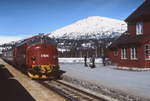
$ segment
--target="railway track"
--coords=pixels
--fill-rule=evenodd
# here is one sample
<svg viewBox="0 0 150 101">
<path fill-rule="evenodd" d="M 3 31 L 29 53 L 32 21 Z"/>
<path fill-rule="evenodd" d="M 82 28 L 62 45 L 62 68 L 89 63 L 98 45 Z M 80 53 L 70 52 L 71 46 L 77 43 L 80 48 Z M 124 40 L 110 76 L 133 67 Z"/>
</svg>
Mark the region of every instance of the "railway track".
<svg viewBox="0 0 150 101">
<path fill-rule="evenodd" d="M 107 100 L 103 98 L 98 96 L 82 90 L 78 88 L 64 82 L 60 80 L 55 81 L 51 80 L 53 81 L 46 81 L 40 82 L 42 81 L 38 82 L 43 85 L 49 89 L 53 90 L 54 91 L 62 96 L 66 98 L 70 101 L 109 101 L 111 100 Z M 113 101 L 112 98 L 111 101 Z M 116 101 L 115 99 L 114 101 Z"/>
</svg>

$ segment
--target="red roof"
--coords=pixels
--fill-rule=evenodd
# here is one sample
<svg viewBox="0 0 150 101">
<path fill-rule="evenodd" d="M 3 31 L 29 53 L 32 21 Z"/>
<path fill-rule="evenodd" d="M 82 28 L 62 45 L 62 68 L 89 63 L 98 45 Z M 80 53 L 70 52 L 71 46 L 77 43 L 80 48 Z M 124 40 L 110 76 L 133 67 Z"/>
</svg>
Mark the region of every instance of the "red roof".
<svg viewBox="0 0 150 101">
<path fill-rule="evenodd" d="M 145 0 L 145 2 L 131 14 L 125 21 L 127 22 L 131 22 L 139 20 L 150 20 L 150 0 Z"/>
</svg>

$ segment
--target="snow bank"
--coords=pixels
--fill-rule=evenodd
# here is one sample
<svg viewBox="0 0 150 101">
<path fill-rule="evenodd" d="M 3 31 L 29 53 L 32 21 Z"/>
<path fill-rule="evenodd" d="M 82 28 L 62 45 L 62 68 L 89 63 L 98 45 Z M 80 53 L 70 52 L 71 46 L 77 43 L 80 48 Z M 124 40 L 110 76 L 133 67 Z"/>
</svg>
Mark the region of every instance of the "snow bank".
<svg viewBox="0 0 150 101">
<path fill-rule="evenodd" d="M 59 58 L 59 63 L 84 63 L 84 58 Z M 95 63 L 102 63 L 102 59 L 100 58 L 96 58 L 95 61 Z M 90 62 L 90 58 L 88 58 L 87 61 L 88 64 Z"/>
<path fill-rule="evenodd" d="M 136 71 L 140 71 L 138 72 L 145 71 L 150 71 L 150 68 L 143 68 L 131 67 L 133 68 L 129 67 L 121 67 L 119 66 L 114 69 L 123 70 Z"/>
</svg>

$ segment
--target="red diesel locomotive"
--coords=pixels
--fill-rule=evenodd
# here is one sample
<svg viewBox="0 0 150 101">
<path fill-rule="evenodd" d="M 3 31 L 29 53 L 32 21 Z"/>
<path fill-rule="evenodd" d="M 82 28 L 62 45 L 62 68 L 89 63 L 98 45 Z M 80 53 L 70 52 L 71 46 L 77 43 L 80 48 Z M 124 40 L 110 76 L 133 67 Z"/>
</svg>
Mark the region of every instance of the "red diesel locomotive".
<svg viewBox="0 0 150 101">
<path fill-rule="evenodd" d="M 58 55 L 56 47 L 56 44 L 54 40 L 49 37 L 45 35 L 39 35 L 32 37 L 33 38 L 26 39 L 22 41 L 18 42 L 10 49 L 5 49 L 3 52 L 3 59 L 9 62 L 27 73 L 29 77 L 34 78 L 47 78 L 51 77 L 55 75 L 59 69 L 58 60 Z"/>
</svg>

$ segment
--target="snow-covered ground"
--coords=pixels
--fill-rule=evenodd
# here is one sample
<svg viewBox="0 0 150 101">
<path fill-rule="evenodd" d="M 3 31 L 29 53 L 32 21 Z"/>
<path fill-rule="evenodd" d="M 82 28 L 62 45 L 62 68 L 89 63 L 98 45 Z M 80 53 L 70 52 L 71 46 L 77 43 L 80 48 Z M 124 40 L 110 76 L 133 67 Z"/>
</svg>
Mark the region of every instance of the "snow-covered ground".
<svg viewBox="0 0 150 101">
<path fill-rule="evenodd" d="M 59 58 L 59 63 L 84 63 L 84 58 Z M 95 63 L 102 63 L 102 59 L 100 58 L 96 58 L 95 61 Z M 90 62 L 90 58 L 87 58 L 87 62 Z"/>
<path fill-rule="evenodd" d="M 60 61 L 64 60 L 65 62 L 66 63 L 60 63 L 61 70 L 67 71 L 62 75 L 68 77 L 69 77 L 75 80 L 77 80 L 81 82 L 83 81 L 91 83 L 95 85 L 103 86 L 104 87 L 112 89 L 110 90 L 118 91 L 131 95 L 138 96 L 142 98 L 145 98 L 150 100 L 150 72 L 146 71 L 144 72 L 126 71 L 114 69 L 116 67 L 114 66 L 102 66 L 102 64 L 96 64 L 96 68 L 92 69 L 89 67 L 84 67 L 84 65 L 83 63 L 79 63 L 77 62 L 73 64 L 70 64 L 70 61 L 74 59 L 72 59 L 63 59 Z M 81 59 L 77 59 L 76 61 L 79 60 Z M 83 61 L 82 58 L 81 60 Z M 68 64 L 67 61 L 67 60 L 68 60 Z"/>
</svg>

